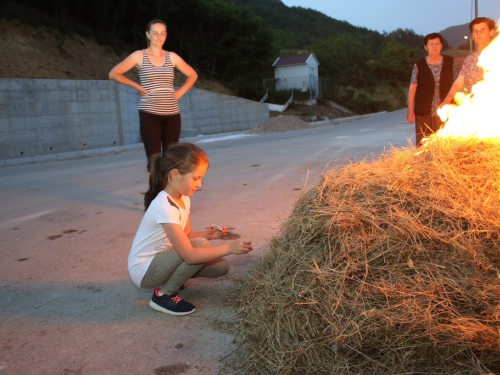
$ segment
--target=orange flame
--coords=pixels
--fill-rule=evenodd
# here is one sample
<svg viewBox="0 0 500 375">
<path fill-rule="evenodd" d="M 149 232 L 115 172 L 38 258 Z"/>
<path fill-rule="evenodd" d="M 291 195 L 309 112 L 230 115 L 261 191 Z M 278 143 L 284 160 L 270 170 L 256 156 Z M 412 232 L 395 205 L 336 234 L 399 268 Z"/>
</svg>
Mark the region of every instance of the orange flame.
<svg viewBox="0 0 500 375">
<path fill-rule="evenodd" d="M 498 137 L 500 142 L 500 98 L 497 96 L 500 89 L 500 44 L 496 36 L 485 49 L 480 53 L 478 65 L 482 67 L 484 71 L 483 79 L 474 85 L 470 94 L 465 94 L 460 92 L 455 95 L 455 102 L 459 105 L 446 105 L 442 108 L 438 110 L 438 114 L 445 123 L 444 127 L 435 134 L 436 138 L 454 137 L 452 138 L 467 137 L 475 137 L 481 139 L 494 137 Z"/>
</svg>

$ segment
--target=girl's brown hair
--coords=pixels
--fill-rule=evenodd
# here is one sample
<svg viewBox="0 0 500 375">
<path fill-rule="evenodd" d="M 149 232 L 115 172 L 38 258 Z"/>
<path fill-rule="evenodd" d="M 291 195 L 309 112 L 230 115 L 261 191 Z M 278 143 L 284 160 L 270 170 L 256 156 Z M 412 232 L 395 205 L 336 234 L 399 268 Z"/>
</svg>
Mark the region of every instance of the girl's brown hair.
<svg viewBox="0 0 500 375">
<path fill-rule="evenodd" d="M 172 145 L 162 154 L 153 155 L 150 160 L 149 167 L 150 176 L 149 177 L 149 189 L 145 194 L 144 201 L 145 209 L 147 209 L 158 193 L 166 187 L 169 182 L 170 173 L 173 169 L 177 169 L 182 176 L 194 170 L 199 165 L 203 163 L 209 164 L 208 156 L 202 149 L 195 145 L 190 143 L 180 143 Z"/>
</svg>

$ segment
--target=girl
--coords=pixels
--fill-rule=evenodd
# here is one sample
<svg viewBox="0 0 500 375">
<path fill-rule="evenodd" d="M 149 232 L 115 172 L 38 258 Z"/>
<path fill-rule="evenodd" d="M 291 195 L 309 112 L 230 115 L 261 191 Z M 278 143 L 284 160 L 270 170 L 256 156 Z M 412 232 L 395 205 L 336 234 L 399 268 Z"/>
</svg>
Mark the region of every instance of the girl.
<svg viewBox="0 0 500 375">
<path fill-rule="evenodd" d="M 156 19 L 148 23 L 146 34 L 148 45 L 146 49 L 135 51 L 111 70 L 109 74 L 109 78 L 119 83 L 133 87 L 140 93 L 139 107 L 140 131 L 148 161 L 154 155 L 162 152 L 171 144 L 178 143 L 181 130 L 181 119 L 178 101 L 196 82 L 198 75 L 183 59 L 173 52 L 162 49 L 167 37 L 167 27 L 164 21 Z M 178 90 L 174 90 L 174 68 L 183 73 L 187 78 L 184 84 Z M 135 67 L 139 70 L 140 85 L 123 75 Z"/>
<path fill-rule="evenodd" d="M 208 240 L 221 237 L 225 232 L 212 229 L 200 232 L 191 231 L 190 216 L 190 196 L 202 186 L 202 180 L 209 166 L 208 158 L 205 152 L 195 145 L 187 143 L 180 143 L 169 147 L 163 155 L 156 155 L 151 159 L 149 187 L 145 197 L 146 211 L 135 237 L 128 260 L 129 272 L 134 283 L 141 288 L 154 288 L 154 293 L 149 304 L 155 310 L 174 315 L 186 315 L 194 312 L 195 308 L 192 304 L 182 299 L 177 293 L 186 281 L 193 277 L 217 277 L 228 273 L 228 262 L 220 257 L 231 254 L 245 254 L 252 250 L 251 240 L 239 240 L 212 248 Z"/>
</svg>

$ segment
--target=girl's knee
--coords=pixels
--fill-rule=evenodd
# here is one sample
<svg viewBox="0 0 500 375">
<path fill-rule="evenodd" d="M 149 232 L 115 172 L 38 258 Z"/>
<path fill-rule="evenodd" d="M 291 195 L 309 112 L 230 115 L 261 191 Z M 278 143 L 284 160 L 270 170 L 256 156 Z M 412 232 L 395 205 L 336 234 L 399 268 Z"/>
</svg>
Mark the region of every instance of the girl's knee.
<svg viewBox="0 0 500 375">
<path fill-rule="evenodd" d="M 206 263 L 202 269 L 194 277 L 216 278 L 227 274 L 229 270 L 229 264 L 225 258 L 219 258 L 212 261 Z"/>
<path fill-rule="evenodd" d="M 218 262 L 217 262 L 216 266 L 219 272 L 220 277 L 221 276 L 226 275 L 229 271 L 229 265 L 228 261 L 224 258 L 220 258 L 222 259 Z"/>
</svg>

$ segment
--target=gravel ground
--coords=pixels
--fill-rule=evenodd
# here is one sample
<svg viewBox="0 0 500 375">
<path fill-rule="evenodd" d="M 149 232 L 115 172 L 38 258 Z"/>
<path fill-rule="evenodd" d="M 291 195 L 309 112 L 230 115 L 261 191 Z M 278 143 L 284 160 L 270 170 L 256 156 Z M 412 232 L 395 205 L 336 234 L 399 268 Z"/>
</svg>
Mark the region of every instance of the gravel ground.
<svg viewBox="0 0 500 375">
<path fill-rule="evenodd" d="M 252 129 L 249 133 L 254 134 L 280 133 L 285 131 L 305 129 L 309 127 L 308 123 L 294 116 L 284 115 L 279 115 L 281 116 L 271 118 L 261 123 Z"/>
</svg>

